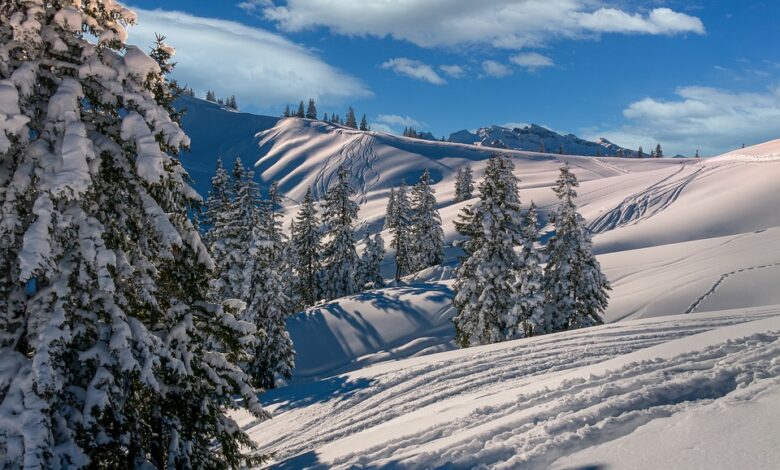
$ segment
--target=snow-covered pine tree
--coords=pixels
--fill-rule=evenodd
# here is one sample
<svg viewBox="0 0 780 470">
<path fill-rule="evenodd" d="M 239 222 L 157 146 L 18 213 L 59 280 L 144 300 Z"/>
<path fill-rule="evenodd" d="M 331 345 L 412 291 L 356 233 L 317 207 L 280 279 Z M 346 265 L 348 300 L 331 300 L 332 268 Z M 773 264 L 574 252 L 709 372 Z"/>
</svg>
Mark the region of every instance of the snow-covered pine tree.
<svg viewBox="0 0 780 470">
<path fill-rule="evenodd" d="M 357 292 L 356 276 L 359 260 L 355 247 L 355 240 L 354 227 L 358 212 L 358 204 L 352 200 L 355 190 L 349 179 L 350 175 L 349 170 L 342 165 L 338 170 L 336 182 L 328 189 L 325 199 L 323 211 L 323 221 L 327 238 L 323 251 L 324 267 L 324 274 L 321 288 L 323 296 L 327 299 L 333 299 L 353 294 Z"/>
<path fill-rule="evenodd" d="M 601 315 L 607 306 L 609 284 L 592 252 L 591 239 L 583 218 L 578 212 L 575 204 L 577 179 L 567 163 L 562 167 L 554 191 L 561 202 L 550 218 L 555 225 L 555 234 L 548 243 L 546 248 L 548 259 L 544 275 L 544 285 L 547 313 L 551 322 L 551 331 L 560 331 L 595 325 L 602 323 Z"/>
<path fill-rule="evenodd" d="M 473 172 L 470 165 L 468 163 L 466 166 L 458 169 L 456 180 L 456 185 L 455 189 L 456 193 L 455 197 L 457 202 L 462 202 L 473 198 L 474 183 L 473 180 Z"/>
<path fill-rule="evenodd" d="M 541 254 L 536 245 L 539 239 L 538 226 L 538 217 L 535 203 L 532 201 L 527 213 L 523 220 L 523 246 L 521 256 L 522 266 L 518 269 L 516 290 L 519 296 L 513 310 L 514 318 L 508 323 L 515 326 L 515 331 L 510 334 L 514 337 L 526 337 L 543 334 L 550 332 L 550 319 L 544 307 L 545 298 L 542 286 L 544 273 L 542 266 Z"/>
<path fill-rule="evenodd" d="M 356 116 L 353 108 L 350 106 L 348 109 L 345 123 L 343 124 L 349 127 L 355 129 L 357 129 L 358 125 L 356 120 Z"/>
<path fill-rule="evenodd" d="M 243 167 L 238 171 L 234 172 L 236 178 L 241 178 L 236 181 L 235 194 L 228 234 L 229 239 L 225 241 L 225 246 L 230 249 L 223 264 L 217 261 L 218 265 L 226 266 L 232 286 L 231 290 L 235 298 L 248 303 L 252 286 L 251 272 L 253 268 L 252 264 L 254 260 L 250 253 L 251 244 L 253 239 L 252 232 L 262 221 L 261 217 L 263 212 L 260 190 L 254 176 L 254 170 L 250 167 Z M 241 165 L 240 159 L 237 159 L 237 164 Z"/>
<path fill-rule="evenodd" d="M 206 235 L 209 245 L 211 255 L 216 265 L 216 276 L 210 283 L 210 297 L 212 301 L 219 302 L 228 299 L 246 300 L 246 274 L 249 244 L 249 234 L 252 226 L 257 204 L 257 192 L 252 193 L 252 181 L 246 179 L 246 170 L 238 157 L 232 169 L 228 195 L 230 199 L 229 203 L 221 205 L 221 212 L 215 213 L 214 221 Z M 219 173 L 212 180 L 221 178 Z M 211 191 L 216 192 L 214 186 Z"/>
<path fill-rule="evenodd" d="M 514 248 L 523 244 L 521 228 L 522 221 L 517 186 L 517 179 L 513 174 L 513 162 L 507 157 L 495 155 L 489 159 L 485 172 L 485 176 L 479 187 L 480 194 L 478 202 L 462 211 L 456 226 L 460 233 L 469 238 L 463 246 L 466 255 L 456 272 L 454 307 L 459 311 L 453 320 L 456 328 L 456 340 L 463 347 L 497 342 L 512 339 L 518 331 L 518 320 L 513 310 L 518 298 L 516 278 L 523 261 Z"/>
<path fill-rule="evenodd" d="M 291 378 L 294 361 L 294 351 L 292 341 L 286 329 L 286 319 L 292 311 L 294 301 L 291 297 L 295 284 L 290 274 L 291 270 L 284 258 L 285 242 L 281 224 L 280 201 L 277 182 L 273 182 L 269 190 L 269 198 L 262 203 L 259 222 L 251 232 L 250 248 L 251 270 L 249 275 L 247 307 L 242 316 L 242 320 L 253 323 L 260 333 L 251 358 L 244 363 L 244 368 L 255 386 L 261 388 L 276 388 L 278 376 L 287 379 Z"/>
<path fill-rule="evenodd" d="M 205 209 L 203 215 L 203 221 L 207 228 L 204 238 L 204 242 L 212 255 L 215 248 L 215 242 L 221 238 L 221 234 L 229 221 L 227 218 L 232 205 L 232 187 L 229 175 L 224 167 L 221 157 L 218 157 L 216 170 L 214 175 L 211 179 L 211 184 L 212 188 L 209 192 L 208 197 L 205 203 Z"/>
<path fill-rule="evenodd" d="M 317 119 L 317 115 L 318 115 L 316 106 L 314 100 L 310 98 L 308 102 L 308 105 L 306 111 L 306 118 L 311 119 Z"/>
<path fill-rule="evenodd" d="M 395 194 L 395 221 L 391 229 L 392 237 L 391 246 L 395 250 L 396 266 L 395 278 L 397 282 L 404 276 L 412 272 L 414 265 L 414 244 L 412 224 L 412 209 L 407 187 L 405 182 L 401 181 L 398 189 Z"/>
<path fill-rule="evenodd" d="M 247 345 L 256 342 L 254 326 L 234 319 L 235 302 L 220 306 L 208 302 L 206 288 L 213 264 L 187 214 L 200 201 L 178 160 L 178 152 L 190 141 L 173 118 L 170 90 L 164 77 L 173 48 L 163 43 L 155 44 L 154 60 L 137 47 L 125 45 L 126 25 L 135 22 L 135 14 L 112 0 L 42 2 L 30 0 L 1 3 L 0 9 L 0 101 L 4 117 L 0 126 L 0 384 L 0 415 L 13 418 L 0 434 L 3 463 L 8 468 L 150 468 L 239 467 L 253 444 L 226 411 L 242 404 L 258 417 L 266 417 L 253 388 L 237 364 L 247 356 Z"/>
<path fill-rule="evenodd" d="M 413 240 L 413 252 L 412 257 L 414 270 L 420 270 L 440 264 L 444 258 L 444 235 L 441 218 L 437 208 L 437 203 L 431 183 L 431 177 L 429 171 L 425 169 L 418 182 L 413 188 L 411 197 L 412 209 L 412 219 L 411 224 Z"/>
<path fill-rule="evenodd" d="M 298 107 L 295 117 L 301 118 L 305 118 L 304 102 L 301 100 Z"/>
<path fill-rule="evenodd" d="M 313 305 L 320 299 L 319 282 L 319 277 L 321 270 L 322 245 L 319 219 L 312 195 L 311 187 L 309 187 L 293 223 L 291 233 L 291 244 L 296 266 L 298 296 L 301 302 L 300 307 L 304 308 Z"/>
<path fill-rule="evenodd" d="M 367 119 L 365 114 L 363 114 L 360 122 L 359 129 L 359 130 L 364 131 L 368 131 L 369 129 Z"/>
<path fill-rule="evenodd" d="M 396 189 L 391 187 L 386 208 L 386 214 L 383 229 L 392 229 L 397 226 L 398 218 L 396 203 Z"/>
<path fill-rule="evenodd" d="M 384 242 L 380 234 L 376 233 L 372 238 L 368 233 L 364 240 L 364 250 L 361 257 L 359 275 L 359 287 L 362 289 L 376 289 L 384 287 L 384 280 L 381 275 L 380 268 L 385 255 Z"/>
</svg>

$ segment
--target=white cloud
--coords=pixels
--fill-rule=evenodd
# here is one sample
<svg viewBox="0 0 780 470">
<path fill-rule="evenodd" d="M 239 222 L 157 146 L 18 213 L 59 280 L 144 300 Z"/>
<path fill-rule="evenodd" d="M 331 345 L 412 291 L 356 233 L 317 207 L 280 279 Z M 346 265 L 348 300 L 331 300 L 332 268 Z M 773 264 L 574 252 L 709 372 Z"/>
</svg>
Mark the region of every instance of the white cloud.
<svg viewBox="0 0 780 470">
<path fill-rule="evenodd" d="M 645 149 L 659 141 L 667 150 L 667 154 L 678 153 L 692 155 L 698 148 L 703 155 L 719 154 L 746 144 L 754 144 L 780 137 L 778 125 L 780 121 L 780 84 L 761 92 L 755 93 L 744 93 L 709 87 L 681 87 L 676 90 L 677 100 L 661 100 L 649 97 L 630 104 L 623 112 L 629 123 L 617 129 L 592 130 L 590 138 L 600 134 L 621 145 L 632 147 L 643 145 Z"/>
<path fill-rule="evenodd" d="M 438 67 L 447 75 L 453 78 L 460 78 L 465 75 L 465 70 L 462 66 L 455 64 L 450 65 L 442 65 Z"/>
<path fill-rule="evenodd" d="M 130 29 L 129 42 L 143 47 L 153 44 L 155 32 L 165 32 L 168 42 L 176 48 L 174 77 L 180 82 L 190 86 L 201 95 L 208 89 L 214 90 L 218 96 L 236 95 L 240 106 L 260 109 L 271 109 L 277 105 L 311 97 L 323 103 L 340 103 L 349 98 L 368 96 L 372 93 L 361 81 L 326 63 L 307 49 L 281 36 L 262 29 L 250 27 L 234 22 L 193 16 L 185 13 L 168 11 L 135 9 L 138 14 L 138 24 Z"/>
<path fill-rule="evenodd" d="M 372 129 L 378 131 L 394 134 L 400 134 L 402 128 L 409 127 L 415 128 L 419 130 L 426 127 L 426 124 L 408 116 L 404 116 L 393 114 L 380 114 L 371 124 Z"/>
<path fill-rule="evenodd" d="M 512 74 L 513 72 L 511 68 L 499 62 L 492 60 L 486 60 L 482 62 L 482 70 L 485 75 L 493 77 L 504 77 Z"/>
<path fill-rule="evenodd" d="M 531 125 L 529 123 L 521 122 L 508 122 L 498 125 L 505 128 L 512 129 L 518 128 L 522 129 Z"/>
<path fill-rule="evenodd" d="M 535 52 L 528 53 L 522 53 L 514 55 L 509 58 L 510 61 L 515 64 L 525 68 L 530 71 L 534 71 L 543 68 L 554 66 L 554 62 L 551 58 Z"/>
<path fill-rule="evenodd" d="M 275 22 L 284 31 L 299 31 L 320 26 L 325 27 L 338 34 L 362 36 L 390 37 L 411 42 L 422 47 L 452 46 L 469 44 L 490 45 L 500 48 L 517 49 L 544 44 L 561 38 L 594 38 L 603 33 L 673 35 L 690 33 L 703 35 L 705 31 L 701 19 L 666 8 L 656 8 L 645 14 L 607 7 L 608 0 L 430 0 L 423 2 L 415 0 L 281 0 L 279 4 L 262 8 L 265 18 Z"/>
<path fill-rule="evenodd" d="M 688 33 L 705 34 L 705 29 L 700 19 L 682 13 L 676 12 L 668 8 L 658 8 L 653 10 L 646 16 L 637 13 L 632 14 L 613 8 L 601 8 L 591 13 L 579 13 L 575 16 L 584 28 L 594 31 L 612 33 L 632 33 L 662 35 L 672 35 Z"/>
<path fill-rule="evenodd" d="M 250 14 L 255 13 L 260 11 L 264 8 L 273 6 L 272 0 L 246 0 L 237 4 L 236 6 L 241 9 Z"/>
<path fill-rule="evenodd" d="M 380 67 L 392 70 L 397 74 L 402 75 L 419 80 L 425 81 L 435 85 L 442 85 L 447 82 L 429 65 L 417 60 L 408 59 L 403 57 L 386 60 Z"/>
</svg>

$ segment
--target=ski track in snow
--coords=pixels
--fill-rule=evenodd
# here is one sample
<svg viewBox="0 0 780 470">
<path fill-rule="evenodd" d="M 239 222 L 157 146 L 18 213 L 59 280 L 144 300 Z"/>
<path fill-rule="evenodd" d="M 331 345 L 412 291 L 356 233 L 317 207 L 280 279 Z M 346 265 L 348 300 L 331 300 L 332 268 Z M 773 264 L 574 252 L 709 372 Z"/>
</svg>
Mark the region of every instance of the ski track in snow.
<svg viewBox="0 0 780 470">
<path fill-rule="evenodd" d="M 359 133 L 346 143 L 337 154 L 329 155 L 318 171 L 314 181 L 315 197 L 321 198 L 325 195 L 333 180 L 340 166 L 346 166 L 351 173 L 352 181 L 357 182 L 356 189 L 359 204 L 364 204 L 367 200 L 367 194 L 373 186 L 379 182 L 380 176 L 374 166 L 377 156 L 373 148 L 374 143 L 370 133 Z"/>
<path fill-rule="evenodd" d="M 744 268 L 726 273 L 722 274 L 713 286 L 704 294 L 693 302 L 685 311 L 686 314 L 694 313 L 699 306 L 709 297 L 714 294 L 723 283 L 730 277 L 737 274 L 750 271 L 780 266 L 780 263 L 772 263 Z"/>
<path fill-rule="evenodd" d="M 696 355 L 684 355 L 672 361 L 638 363 L 617 372 L 529 395 L 503 404 L 474 411 L 468 415 L 401 438 L 389 437 L 378 447 L 328 463 L 326 467 L 347 468 L 358 466 L 382 467 L 383 463 L 394 467 L 433 468 L 470 468 L 478 463 L 499 468 L 544 468 L 560 456 L 602 440 L 624 435 L 649 420 L 672 414 L 691 401 L 717 398 L 733 390 L 746 377 L 769 374 L 767 358 L 776 358 L 780 352 L 777 335 L 753 339 L 754 345 L 724 345 Z M 537 376 L 576 369 L 687 336 L 722 327 L 777 315 L 776 309 L 760 309 L 748 313 L 674 320 L 660 323 L 612 324 L 595 331 L 586 330 L 516 342 L 514 346 L 396 368 L 372 374 L 370 369 L 329 379 L 339 387 L 324 393 L 311 384 L 290 388 L 284 396 L 297 398 L 279 407 L 277 419 L 248 430 L 264 451 L 275 451 L 279 468 L 300 468 L 304 460 L 287 460 L 399 417 L 466 395 L 477 397 L 526 385 Z M 442 449 L 405 460 L 417 446 L 443 440 Z M 492 429 L 501 419 L 509 419 L 505 429 Z M 534 405 L 545 405 L 530 414 L 524 412 Z M 478 432 L 481 424 L 492 428 L 485 433 Z M 457 437 L 463 432 L 475 434 L 469 438 Z M 780 368 L 774 367 L 772 374 L 780 376 Z"/>
<path fill-rule="evenodd" d="M 624 226 L 635 225 L 660 213 L 677 201 L 681 193 L 694 181 L 705 179 L 742 163 L 740 162 L 732 162 L 710 166 L 705 166 L 701 161 L 695 165 L 682 165 L 676 172 L 663 178 L 654 184 L 626 198 L 613 209 L 599 216 L 587 225 L 592 233 L 603 233 Z M 684 174 L 687 170 L 694 170 L 689 174 Z"/>
<path fill-rule="evenodd" d="M 588 225 L 592 233 L 602 233 L 619 227 L 638 223 L 665 209 L 676 201 L 682 191 L 701 173 L 706 169 L 697 167 L 691 174 L 681 175 L 688 167 L 682 166 L 677 172 L 665 177 L 656 183 L 628 197 L 613 209 L 601 215 Z"/>
</svg>

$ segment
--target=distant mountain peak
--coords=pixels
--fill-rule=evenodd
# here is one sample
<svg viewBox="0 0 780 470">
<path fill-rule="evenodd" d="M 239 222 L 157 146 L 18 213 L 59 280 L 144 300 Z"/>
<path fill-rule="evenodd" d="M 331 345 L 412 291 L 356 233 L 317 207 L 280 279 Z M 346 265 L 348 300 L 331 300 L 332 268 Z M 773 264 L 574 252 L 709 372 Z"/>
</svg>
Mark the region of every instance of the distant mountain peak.
<svg viewBox="0 0 780 470">
<path fill-rule="evenodd" d="M 634 156 L 635 152 L 619 146 L 602 137 L 595 142 L 584 140 L 573 134 L 562 135 L 552 130 L 540 125 L 532 123 L 523 127 L 510 128 L 497 125 L 483 127 L 473 132 L 466 130 L 458 131 L 450 135 L 450 141 L 458 143 L 469 144 L 499 148 L 548 153 L 559 153 L 562 147 L 565 154 L 587 155 L 616 156 L 621 153 L 626 156 Z"/>
</svg>

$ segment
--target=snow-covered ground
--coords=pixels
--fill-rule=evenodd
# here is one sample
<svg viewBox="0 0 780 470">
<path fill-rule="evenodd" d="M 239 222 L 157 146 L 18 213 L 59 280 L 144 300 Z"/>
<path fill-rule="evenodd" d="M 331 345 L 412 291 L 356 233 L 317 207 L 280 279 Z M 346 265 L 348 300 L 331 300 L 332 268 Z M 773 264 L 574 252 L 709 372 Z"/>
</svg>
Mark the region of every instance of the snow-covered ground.
<svg viewBox="0 0 780 470">
<path fill-rule="evenodd" d="M 279 180 L 291 215 L 309 185 L 321 196 L 340 164 L 350 166 L 361 202 L 361 231 L 381 231 L 388 191 L 403 180 L 412 184 L 426 167 L 433 176 L 448 245 L 445 266 L 414 275 L 406 284 L 334 301 L 291 318 L 288 325 L 298 352 L 296 375 L 291 384 L 262 396 L 275 415 L 269 423 L 243 423 L 264 451 L 275 451 L 277 468 L 333 467 L 470 468 L 480 465 L 493 468 L 775 468 L 778 461 L 780 366 L 780 141 L 773 141 L 706 160 L 594 158 L 513 151 L 523 204 L 538 203 L 542 222 L 557 202 L 551 188 L 562 162 L 570 163 L 580 180 L 578 205 L 594 234 L 594 248 L 613 289 L 604 327 L 457 351 L 453 342 L 451 272 L 460 251 L 451 245 L 459 238 L 452 223 L 465 203 L 454 204 L 454 177 L 459 167 L 470 162 L 478 180 L 493 149 L 477 146 L 425 141 L 349 129 L 309 120 L 250 117 L 209 105 L 208 112 L 227 114 L 223 132 L 231 137 L 225 147 L 255 165 L 263 183 Z M 193 154 L 182 158 L 186 167 L 206 173 L 219 151 L 203 122 L 196 99 L 185 129 L 193 138 Z M 389 249 L 384 268 L 388 276 L 392 270 L 393 253 Z"/>
<path fill-rule="evenodd" d="M 750 468 L 771 468 L 777 461 L 777 447 L 766 445 L 777 438 L 777 403 L 772 400 L 780 388 L 780 306 L 622 322 L 589 329 L 390 362 L 317 381 L 279 389 L 264 395 L 276 417 L 260 425 L 244 424 L 263 450 L 276 452 L 277 468 L 472 468 L 481 464 L 493 468 L 546 468 L 563 458 L 560 468 L 572 468 L 565 458 L 582 466 L 607 463 L 612 468 L 658 468 L 653 462 L 677 463 L 677 468 L 713 468 L 696 459 L 697 454 L 730 447 L 729 418 L 738 406 L 768 408 L 766 413 L 753 409 L 751 426 L 769 433 L 751 442 Z M 656 460 L 645 461 L 633 454 L 625 466 L 619 454 L 588 451 L 594 446 L 638 446 L 634 439 L 664 432 L 660 426 L 709 431 L 681 440 L 698 446 L 692 455 L 677 443 L 666 452 L 683 454 L 676 457 L 656 455 Z M 743 418 L 741 439 L 747 441 L 751 434 Z M 712 417 L 711 410 L 729 410 L 724 415 Z M 648 429 L 646 425 L 657 420 L 667 420 Z M 692 467 L 682 466 L 684 462 L 697 463 Z M 727 462 L 739 463 L 733 455 Z"/>
</svg>

